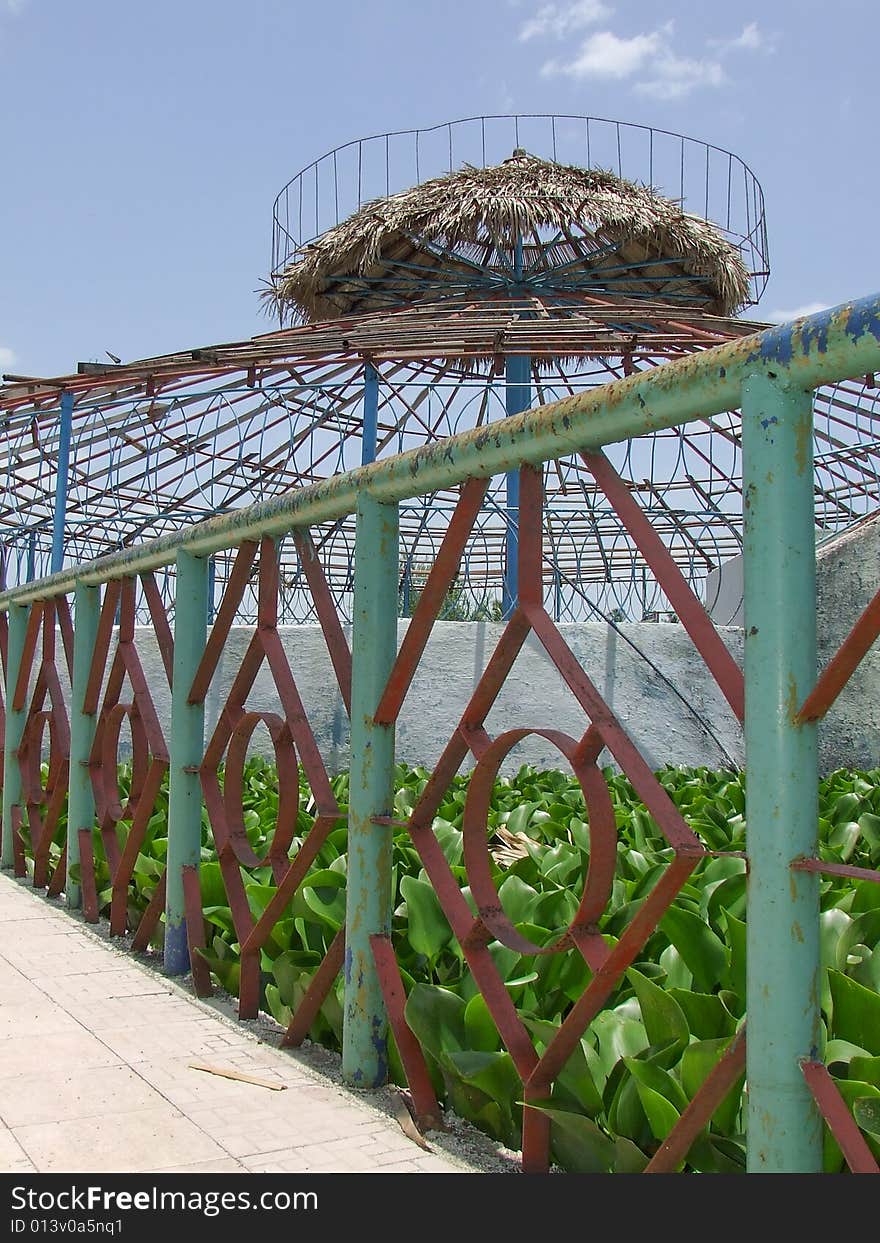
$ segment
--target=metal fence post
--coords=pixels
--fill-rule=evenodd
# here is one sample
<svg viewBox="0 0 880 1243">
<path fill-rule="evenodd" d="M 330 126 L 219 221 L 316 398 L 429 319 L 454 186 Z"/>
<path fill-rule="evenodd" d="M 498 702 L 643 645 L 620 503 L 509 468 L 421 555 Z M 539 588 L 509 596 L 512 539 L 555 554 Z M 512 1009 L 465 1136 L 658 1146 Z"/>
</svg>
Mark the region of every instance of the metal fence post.
<svg viewBox="0 0 880 1243">
<path fill-rule="evenodd" d="M 77 582 L 75 589 L 74 635 L 68 800 L 66 901 L 69 908 L 78 908 L 81 903 L 80 885 L 71 879 L 71 868 L 80 862 L 78 831 L 83 828 L 92 829 L 95 821 L 95 802 L 89 767 L 89 757 L 94 739 L 97 717 L 84 711 L 85 698 L 92 662 L 100 615 L 100 589 Z"/>
<path fill-rule="evenodd" d="M 816 725 L 796 722 L 796 713 L 816 680 L 815 551 L 812 440 L 812 393 L 754 374 L 743 384 L 744 591 L 748 888 L 747 911 L 747 992 L 748 1172 L 820 1172 L 822 1167 L 821 1118 L 800 1069 L 799 1060 L 816 1055 L 819 1041 L 819 877 L 790 867 L 794 859 L 817 854 L 818 817 Z"/>
<path fill-rule="evenodd" d="M 370 946 L 370 935 L 390 933 L 391 908 L 392 828 L 373 823 L 372 817 L 391 815 L 393 805 L 394 725 L 376 725 L 373 718 L 396 656 L 398 581 L 398 506 L 383 504 L 363 493 L 358 497 L 352 641 L 351 752 L 348 832 L 343 1073 L 347 1081 L 361 1087 L 376 1087 L 387 1081 L 387 1018 Z"/>
<path fill-rule="evenodd" d="M 519 471 L 509 471 L 506 476 L 506 510 L 507 530 L 505 542 L 505 568 L 502 589 L 502 617 L 506 620 L 511 616 L 518 603 L 519 492 Z M 531 359 L 527 356 L 507 356 L 505 363 L 505 409 L 507 417 L 526 411 L 531 406 Z M 517 282 L 522 281 L 524 260 L 522 237 L 517 237 L 514 250 L 514 277 Z"/>
<path fill-rule="evenodd" d="M 365 465 L 372 462 L 376 459 L 378 440 L 378 418 L 379 376 L 375 367 L 369 361 L 364 368 L 364 383 L 361 464 Z"/>
<path fill-rule="evenodd" d="M 14 867 L 12 808 L 19 802 L 21 795 L 21 774 L 17 754 L 27 717 L 27 709 L 13 710 L 13 699 L 22 659 L 29 610 L 27 606 L 11 604 L 8 610 L 8 646 L 6 688 L 6 717 L 4 747 L 4 776 L 2 810 L 2 849 L 0 853 L 0 866 L 7 869 Z"/>
<path fill-rule="evenodd" d="M 176 562 L 176 579 L 169 786 L 169 820 L 166 891 L 166 919 L 164 949 L 164 968 L 167 975 L 185 974 L 190 966 L 186 927 L 182 868 L 188 866 L 198 867 L 201 847 L 202 799 L 199 771 L 204 751 L 204 703 L 189 703 L 190 689 L 205 648 L 207 632 L 208 584 L 208 560 L 179 550 Z"/>
<path fill-rule="evenodd" d="M 55 573 L 62 568 L 64 559 L 64 543 L 68 487 L 69 483 L 69 463 L 72 429 L 72 417 L 74 402 L 73 392 L 62 392 L 61 398 L 58 454 L 51 557 L 51 572 Z"/>
</svg>

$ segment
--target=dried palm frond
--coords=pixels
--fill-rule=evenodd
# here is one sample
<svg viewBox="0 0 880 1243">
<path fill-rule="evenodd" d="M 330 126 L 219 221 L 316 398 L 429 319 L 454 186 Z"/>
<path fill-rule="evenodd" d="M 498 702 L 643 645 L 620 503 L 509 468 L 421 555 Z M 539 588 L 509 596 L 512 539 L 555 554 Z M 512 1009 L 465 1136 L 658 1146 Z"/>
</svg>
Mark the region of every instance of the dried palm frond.
<svg viewBox="0 0 880 1243">
<path fill-rule="evenodd" d="M 666 287 L 676 289 L 675 302 L 699 302 L 710 313 L 729 316 L 744 305 L 748 297 L 749 274 L 738 251 L 716 225 L 684 211 L 654 189 L 628 181 L 608 171 L 563 165 L 520 152 L 501 164 L 483 168 L 469 166 L 368 204 L 303 248 L 296 259 L 276 275 L 262 296 L 274 309 L 300 320 L 313 322 L 438 296 L 446 290 L 454 294 L 486 272 L 512 267 L 517 244 L 522 244 L 525 274 L 531 264 L 556 269 L 547 279 L 576 284 L 588 273 L 600 278 L 613 266 L 620 289 L 637 288 L 662 301 Z"/>
</svg>

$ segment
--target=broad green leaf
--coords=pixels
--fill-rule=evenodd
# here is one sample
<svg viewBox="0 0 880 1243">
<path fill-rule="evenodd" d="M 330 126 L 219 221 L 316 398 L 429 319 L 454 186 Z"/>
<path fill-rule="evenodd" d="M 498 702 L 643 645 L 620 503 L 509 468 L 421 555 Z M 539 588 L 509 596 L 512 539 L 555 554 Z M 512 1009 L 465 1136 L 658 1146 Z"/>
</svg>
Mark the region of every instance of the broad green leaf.
<svg viewBox="0 0 880 1243">
<path fill-rule="evenodd" d="M 864 912 L 849 920 L 848 925 L 843 931 L 837 946 L 837 958 L 835 962 L 829 962 L 828 965 L 848 974 L 848 957 L 855 946 L 876 947 L 880 942 L 880 909 Z"/>
<path fill-rule="evenodd" d="M 307 908 L 335 932 L 341 928 L 345 920 L 346 897 L 345 892 L 345 876 L 337 870 L 329 869 L 309 876 L 301 891 Z"/>
<path fill-rule="evenodd" d="M 863 1130 L 868 1132 L 876 1138 L 880 1140 L 880 1095 L 872 1097 L 858 1097 L 853 1104 L 853 1115 L 858 1126 Z"/>
<path fill-rule="evenodd" d="M 599 1073 L 601 1083 L 604 1078 L 599 1060 L 592 1049 L 582 1039 L 570 1055 L 556 1081 L 555 1090 L 562 1089 L 589 1117 L 595 1117 L 601 1112 L 603 1105 L 601 1094 L 597 1089 L 594 1074 Z M 539 1043 L 542 1052 L 559 1032 L 558 1024 L 522 1016 L 523 1023 Z M 592 1056 L 593 1066 L 589 1065 Z"/>
<path fill-rule="evenodd" d="M 200 887 L 203 907 L 220 907 L 229 905 L 220 865 L 217 861 L 212 863 L 202 863 L 199 868 Z"/>
<path fill-rule="evenodd" d="M 706 994 L 675 988 L 669 988 L 668 995 L 677 1002 L 684 1014 L 692 1036 L 699 1040 L 709 1040 L 732 1035 L 736 1026 L 736 1021 L 723 1004 L 717 994 Z"/>
<path fill-rule="evenodd" d="M 648 1048 L 650 1042 L 643 1023 L 626 1018 L 612 1010 L 605 1010 L 597 1016 L 590 1028 L 598 1040 L 600 1056 L 606 1077 L 619 1060 L 628 1056 L 634 1056 Z"/>
<path fill-rule="evenodd" d="M 279 989 L 271 984 L 266 985 L 266 1002 L 269 1010 L 273 1017 L 282 1027 L 287 1028 L 292 1018 L 292 1010 L 282 1001 Z"/>
<path fill-rule="evenodd" d="M 560 1108 L 556 1102 L 551 1099 L 543 1102 L 530 1102 L 528 1107 L 536 1109 L 551 1119 L 551 1148 L 556 1160 L 567 1170 L 573 1173 L 610 1173 L 614 1168 L 617 1155 L 614 1141 L 589 1119 L 580 1114 Z"/>
<path fill-rule="evenodd" d="M 277 891 L 276 885 L 245 883 L 245 890 L 251 914 L 255 919 L 259 919 Z"/>
<path fill-rule="evenodd" d="M 845 1040 L 837 1039 L 828 1039 L 824 1051 L 824 1060 L 827 1066 L 849 1066 L 853 1060 L 859 1058 L 863 1059 L 871 1057 L 866 1050 Z"/>
<path fill-rule="evenodd" d="M 655 1139 L 661 1141 L 666 1138 L 679 1119 L 680 1113 L 668 1099 L 640 1081 L 636 1079 L 636 1086 L 641 1103 Z"/>
<path fill-rule="evenodd" d="M 728 954 L 723 943 L 702 918 L 677 906 L 673 906 L 666 913 L 660 923 L 660 928 L 676 947 L 692 973 L 697 987 L 704 992 L 711 992 L 725 975 L 728 965 Z"/>
<path fill-rule="evenodd" d="M 667 1045 L 672 1043 L 682 1050 L 688 1043 L 690 1038 L 688 1023 L 684 1013 L 673 997 L 634 968 L 629 968 L 627 975 L 634 987 L 646 1033 L 650 1045 Z"/>
<path fill-rule="evenodd" d="M 687 1106 L 688 1100 L 680 1084 L 671 1073 L 652 1062 L 638 1058 L 626 1058 L 624 1064 L 637 1081 L 667 1099 L 680 1112 Z"/>
<path fill-rule="evenodd" d="M 880 816 L 872 813 L 865 813 L 858 817 L 859 828 L 872 853 L 872 856 L 880 855 Z"/>
<path fill-rule="evenodd" d="M 728 972 L 722 979 L 730 985 L 730 991 L 734 993 L 741 1003 L 737 1012 L 741 1014 L 744 1007 L 746 994 L 747 958 L 747 936 L 745 923 L 735 917 L 731 911 L 726 911 L 724 921 L 730 957 Z"/>
<path fill-rule="evenodd" d="M 670 944 L 665 947 L 659 958 L 658 964 L 665 979 L 663 987 L 666 992 L 672 989 L 689 990 L 693 983 L 693 976 L 687 965 L 674 945 Z M 643 970 L 643 975 L 648 973 Z"/>
<path fill-rule="evenodd" d="M 613 1134 L 625 1136 L 641 1147 L 650 1141 L 652 1133 L 638 1089 L 638 1082 L 627 1070 L 625 1062 L 621 1060 L 620 1067 L 621 1074 L 617 1081 L 617 1086 L 608 1113 L 609 1128 Z"/>
<path fill-rule="evenodd" d="M 747 880 L 744 870 L 738 874 L 729 877 L 713 889 L 706 908 L 707 917 L 712 927 L 718 927 L 723 914 L 728 913 L 741 920 L 745 916 Z"/>
<path fill-rule="evenodd" d="M 682 1085 L 688 1098 L 692 1099 L 725 1052 L 731 1041 L 727 1038 L 698 1041 L 690 1044 L 682 1055 L 680 1071 Z M 711 1123 L 721 1134 L 729 1134 L 733 1131 L 741 1105 L 745 1077 L 744 1073 L 737 1078 L 720 1104 L 713 1113 Z"/>
<path fill-rule="evenodd" d="M 850 1058 L 848 1077 L 869 1083 L 880 1090 L 880 1057 L 868 1057 L 861 1054 L 855 1054 Z"/>
<path fill-rule="evenodd" d="M 509 875 L 500 886 L 498 891 L 502 906 L 509 920 L 516 925 L 525 922 L 532 922 L 535 909 L 540 896 L 538 892 L 515 875 Z"/>
<path fill-rule="evenodd" d="M 407 904 L 407 939 L 414 952 L 425 956 L 429 961 L 433 961 L 453 938 L 453 934 L 433 887 L 428 881 L 412 876 L 404 876 L 400 882 L 400 890 Z"/>
<path fill-rule="evenodd" d="M 503 1051 L 485 1051 L 464 1050 L 448 1052 L 445 1063 L 454 1067 L 456 1072 L 467 1082 L 480 1088 L 498 1104 L 504 1114 L 511 1115 L 513 1106 L 522 1094 L 522 1083 L 509 1054 Z"/>
<path fill-rule="evenodd" d="M 464 1022 L 465 1002 L 453 992 L 441 987 L 418 983 L 412 989 L 405 1004 L 405 1020 L 422 1046 L 441 1062 L 444 1053 L 463 1050 L 468 1046 Z"/>
<path fill-rule="evenodd" d="M 500 1049 L 500 1039 L 495 1022 L 482 995 L 478 992 L 467 1003 L 464 1013 L 464 1023 L 467 1046 L 471 1049 L 481 1051 L 494 1052 Z"/>
<path fill-rule="evenodd" d="M 871 1055 L 880 1055 L 880 995 L 866 988 L 836 970 L 828 970 L 832 1001 L 832 1012 L 831 1029 L 835 1038 L 846 1040 L 863 1048 Z"/>
</svg>

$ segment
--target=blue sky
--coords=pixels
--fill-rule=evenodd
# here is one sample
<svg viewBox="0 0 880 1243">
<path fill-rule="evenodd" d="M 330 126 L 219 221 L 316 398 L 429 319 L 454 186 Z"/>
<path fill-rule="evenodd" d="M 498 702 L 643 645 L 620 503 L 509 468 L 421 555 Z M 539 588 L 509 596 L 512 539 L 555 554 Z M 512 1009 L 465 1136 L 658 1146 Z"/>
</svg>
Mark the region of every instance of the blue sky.
<svg viewBox="0 0 880 1243">
<path fill-rule="evenodd" d="M 109 350 L 126 360 L 243 337 L 270 329 L 255 293 L 269 268 L 272 202 L 278 190 L 300 168 L 341 142 L 388 130 L 426 126 L 479 113 L 584 113 L 670 129 L 728 148 L 745 160 L 764 187 L 772 277 L 754 317 L 769 319 L 880 290 L 876 217 L 880 186 L 875 138 L 878 107 L 876 51 L 880 38 L 880 7 L 869 0 L 772 0 L 735 6 L 684 0 L 446 0 L 442 2 L 324 0 L 0 0 L 0 154 L 0 370 L 35 375 L 62 373 Z"/>
</svg>

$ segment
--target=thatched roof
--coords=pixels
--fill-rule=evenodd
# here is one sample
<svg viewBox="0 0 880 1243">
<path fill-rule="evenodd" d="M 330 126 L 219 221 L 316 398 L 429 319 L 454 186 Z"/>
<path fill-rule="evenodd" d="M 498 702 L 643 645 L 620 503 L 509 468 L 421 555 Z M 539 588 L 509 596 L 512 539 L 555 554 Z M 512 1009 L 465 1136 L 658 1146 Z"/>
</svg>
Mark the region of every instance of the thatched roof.
<svg viewBox="0 0 880 1243">
<path fill-rule="evenodd" d="M 748 301 L 749 275 L 739 253 L 714 224 L 686 212 L 651 188 L 629 182 L 607 171 L 562 165 L 518 151 L 500 165 L 482 168 L 469 166 L 388 197 L 374 200 L 303 248 L 295 260 L 275 276 L 265 296 L 275 309 L 291 319 L 313 322 L 430 299 L 480 286 L 513 267 L 515 239 L 522 239 L 524 275 L 543 274 L 544 286 L 572 292 L 593 279 L 596 288 L 683 305 L 698 305 L 712 314 L 732 315 Z"/>
</svg>

